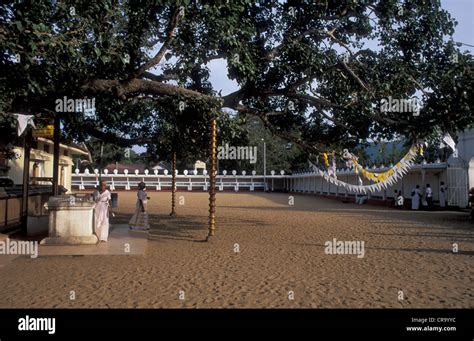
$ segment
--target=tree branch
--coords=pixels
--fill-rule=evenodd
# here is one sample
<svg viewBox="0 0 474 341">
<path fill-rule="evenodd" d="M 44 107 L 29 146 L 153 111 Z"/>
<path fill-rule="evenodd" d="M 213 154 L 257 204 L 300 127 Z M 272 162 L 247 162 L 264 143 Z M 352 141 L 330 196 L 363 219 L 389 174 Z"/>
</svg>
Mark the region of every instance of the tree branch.
<svg viewBox="0 0 474 341">
<path fill-rule="evenodd" d="M 238 90 L 227 95 L 222 97 L 223 101 L 223 106 L 226 107 L 232 108 L 237 105 L 239 101 L 243 96 L 242 96 L 245 92 L 246 91 L 245 88 L 242 88 Z"/>
<path fill-rule="evenodd" d="M 135 79 L 125 82 L 121 82 L 118 80 L 114 80 L 98 79 L 84 84 L 81 88 L 83 92 L 99 95 L 104 95 L 112 97 L 117 97 L 121 99 L 125 99 L 130 95 L 138 93 L 160 96 L 174 96 L 179 95 L 191 99 L 198 100 L 211 101 L 215 102 L 217 99 L 211 96 L 205 95 L 196 91 L 169 84 L 163 83 L 142 79 Z"/>
<path fill-rule="evenodd" d="M 416 85 L 421 92 L 427 97 L 430 97 L 431 94 L 426 91 L 422 85 L 422 84 L 417 81 L 414 77 L 411 76 L 407 79 L 409 80 Z"/>
<path fill-rule="evenodd" d="M 343 59 L 341 62 L 344 67 L 350 74 L 362 87 L 362 88 L 368 92 L 372 92 L 371 91 L 367 86 L 355 73 L 347 64 Z"/>
<path fill-rule="evenodd" d="M 176 9 L 173 13 L 170 19 L 167 36 L 166 39 L 160 49 L 155 56 L 143 65 L 140 68 L 131 78 L 136 78 L 142 75 L 146 71 L 159 63 L 165 54 L 175 35 L 176 28 L 181 17 L 181 9 Z"/>
<path fill-rule="evenodd" d="M 300 138 L 294 136 L 286 132 L 279 130 L 268 121 L 267 115 L 271 114 L 273 113 L 266 113 L 246 107 L 242 105 L 238 105 L 233 108 L 240 112 L 250 114 L 259 117 L 266 128 L 269 129 L 272 134 L 284 139 L 295 143 L 302 147 L 305 150 L 311 153 L 319 153 L 323 148 L 322 144 L 319 145 L 319 148 L 304 141 Z"/>
<path fill-rule="evenodd" d="M 169 80 L 174 80 L 178 78 L 178 76 L 177 74 L 169 73 L 165 73 L 161 75 L 156 75 L 150 72 L 145 72 L 142 74 L 142 78 L 144 78 L 158 82 L 161 82 Z"/>
<path fill-rule="evenodd" d="M 89 135 L 99 139 L 108 143 L 115 144 L 122 147 L 126 147 L 136 145 L 140 145 L 152 143 L 156 143 L 160 141 L 160 139 L 154 138 L 143 137 L 137 138 L 126 138 L 118 136 L 114 133 L 106 132 L 96 128 L 90 124 L 85 123 L 81 125 L 81 131 Z"/>
</svg>

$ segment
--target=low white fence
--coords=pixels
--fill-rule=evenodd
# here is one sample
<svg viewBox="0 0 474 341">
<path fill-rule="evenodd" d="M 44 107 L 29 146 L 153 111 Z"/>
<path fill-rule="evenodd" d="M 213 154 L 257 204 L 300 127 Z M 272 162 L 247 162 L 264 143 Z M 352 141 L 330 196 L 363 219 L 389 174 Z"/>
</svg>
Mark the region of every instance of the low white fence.
<svg viewBox="0 0 474 341">
<path fill-rule="evenodd" d="M 253 171 L 249 176 L 245 171 L 238 175 L 235 171 L 231 174 L 221 174 L 216 176 L 216 188 L 221 191 L 226 190 L 235 190 L 233 191 L 246 190 L 252 191 L 259 190 L 267 190 L 271 191 L 283 189 L 284 171 L 278 175 L 273 171 L 268 176 L 258 175 Z M 172 185 L 172 175 L 165 171 L 163 174 L 151 174 L 147 171 L 141 174 L 137 171 L 131 175 L 127 171 L 122 174 L 115 172 L 112 174 L 105 172 L 101 174 L 100 178 L 106 181 L 111 190 L 126 190 L 137 189 L 139 182 L 145 182 L 148 189 L 153 189 L 158 191 L 171 189 Z M 205 170 L 201 175 L 197 171 L 191 172 L 184 171 L 183 174 L 176 174 L 176 188 L 178 189 L 191 191 L 196 190 L 207 191 L 209 186 L 209 176 Z M 85 173 L 80 173 L 76 170 L 75 174 L 72 177 L 72 190 L 80 190 L 93 189 L 99 185 L 99 172 L 90 173 L 86 171 Z"/>
<path fill-rule="evenodd" d="M 223 170 L 222 174 L 217 174 L 216 185 L 217 190 L 252 191 L 259 190 L 297 192 L 339 196 L 352 196 L 356 194 L 326 181 L 320 174 L 312 172 L 296 173 L 287 176 L 284 171 L 277 172 L 271 171 L 269 175 L 257 175 L 253 170 L 249 175 L 244 171 L 239 175 L 235 170 L 230 174 Z M 425 184 L 430 184 L 433 191 L 434 201 L 439 200 L 440 183 L 443 182 L 447 193 L 447 202 L 451 205 L 465 207 L 464 201 L 454 200 L 461 195 L 451 195 L 454 188 L 464 196 L 467 195 L 467 189 L 458 188 L 447 176 L 448 164 L 443 162 L 416 164 L 409 171 L 399 182 L 384 190 L 368 194 L 368 197 L 385 199 L 394 197 L 394 190 L 401 190 L 405 198 L 410 198 L 412 189 L 419 184 L 423 193 Z M 152 175 L 147 170 L 140 174 L 137 170 L 130 174 L 126 169 L 122 175 L 115 170 L 111 173 L 106 170 L 100 175 L 102 179 L 106 180 L 111 190 L 127 190 L 136 189 L 140 182 L 145 182 L 148 189 L 158 190 L 170 190 L 172 185 L 171 174 L 165 170 L 161 175 L 156 170 Z M 195 170 L 190 172 L 186 171 L 176 174 L 176 187 L 181 190 L 196 191 L 207 191 L 209 186 L 209 176 L 205 170 L 200 174 Z M 94 189 L 99 183 L 99 171 L 80 173 L 77 169 L 72 177 L 72 190 L 79 190 Z M 342 169 L 337 172 L 338 179 L 351 184 L 358 184 L 358 175 L 352 170 Z M 383 172 L 389 169 L 388 167 L 371 168 L 372 172 Z M 363 179 L 364 185 L 370 184 L 368 180 Z"/>
</svg>

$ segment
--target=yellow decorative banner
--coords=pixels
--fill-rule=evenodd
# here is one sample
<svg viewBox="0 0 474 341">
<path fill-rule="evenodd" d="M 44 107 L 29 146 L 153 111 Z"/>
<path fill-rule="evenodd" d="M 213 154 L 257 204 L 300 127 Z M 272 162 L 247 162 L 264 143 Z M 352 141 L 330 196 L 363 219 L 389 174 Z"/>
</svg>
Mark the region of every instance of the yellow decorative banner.
<svg viewBox="0 0 474 341">
<path fill-rule="evenodd" d="M 416 144 L 418 145 L 413 145 L 401 160 L 401 161 L 387 171 L 381 173 L 377 173 L 366 170 L 359 164 L 355 158 L 351 160 L 354 165 L 359 172 L 367 179 L 377 183 L 380 182 L 384 182 L 395 173 L 396 169 L 402 168 L 402 166 L 406 166 L 407 163 L 412 161 L 416 156 L 419 152 L 421 156 L 423 152 L 423 148 L 422 144 Z"/>
<path fill-rule="evenodd" d="M 350 161 L 354 167 L 356 174 L 361 174 L 366 178 L 376 183 L 369 185 L 363 185 L 359 177 L 360 185 L 353 185 L 337 179 L 336 174 L 332 174 L 328 171 L 323 171 L 310 162 L 315 173 L 318 173 L 327 181 L 338 186 L 345 188 L 350 191 L 360 193 L 365 193 L 369 192 L 380 191 L 396 183 L 411 168 L 417 155 L 422 154 L 423 150 L 422 143 L 417 143 L 412 146 L 401 160 L 394 166 L 385 172 L 377 173 L 366 170 L 357 162 L 357 157 L 354 156 L 346 151 L 345 154 L 346 155 L 345 159 Z M 327 154 L 323 153 L 325 163 L 326 165 Z"/>
<path fill-rule="evenodd" d="M 326 167 L 330 167 L 329 166 L 328 154 L 327 153 L 323 153 L 324 163 Z"/>
</svg>

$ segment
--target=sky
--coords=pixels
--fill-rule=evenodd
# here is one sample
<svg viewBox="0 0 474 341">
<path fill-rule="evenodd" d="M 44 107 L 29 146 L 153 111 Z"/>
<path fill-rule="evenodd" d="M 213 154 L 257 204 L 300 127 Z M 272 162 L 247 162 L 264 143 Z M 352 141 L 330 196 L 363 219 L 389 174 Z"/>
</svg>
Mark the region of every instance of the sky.
<svg viewBox="0 0 474 341">
<path fill-rule="evenodd" d="M 453 37 L 454 41 L 472 45 L 474 45 L 474 0 L 441 0 L 442 7 L 449 12 L 454 19 L 458 22 Z M 208 65 L 210 72 L 210 81 L 216 91 L 222 90 L 222 96 L 238 90 L 237 83 L 227 77 L 227 63 L 225 59 L 212 60 Z M 464 45 L 460 47 L 461 51 L 467 50 L 474 54 L 474 47 Z M 133 149 L 140 153 L 146 150 L 144 147 L 135 146 Z"/>
<path fill-rule="evenodd" d="M 454 41 L 465 43 L 472 45 L 474 45 L 474 0 L 442 0 L 441 3 L 443 8 L 447 10 L 458 22 L 454 36 Z M 468 49 L 474 55 L 474 47 L 462 46 L 461 49 L 462 50 Z"/>
</svg>

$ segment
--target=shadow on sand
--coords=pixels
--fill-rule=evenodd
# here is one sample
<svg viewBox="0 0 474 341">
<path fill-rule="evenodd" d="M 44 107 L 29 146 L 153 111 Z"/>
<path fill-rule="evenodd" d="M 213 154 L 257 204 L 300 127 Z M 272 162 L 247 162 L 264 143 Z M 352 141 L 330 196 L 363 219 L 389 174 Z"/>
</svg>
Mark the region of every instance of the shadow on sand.
<svg viewBox="0 0 474 341">
<path fill-rule="evenodd" d="M 186 215 L 178 215 L 172 218 L 168 215 L 158 214 L 149 214 L 149 219 L 150 227 L 148 239 L 159 241 L 164 239 L 181 240 L 196 242 L 206 242 L 208 230 L 208 219 L 206 216 Z M 231 228 L 254 228 L 271 225 L 267 222 L 262 220 L 239 218 L 238 221 L 229 217 L 221 216 L 216 219 L 217 228 L 224 225 L 226 229 Z M 116 213 L 116 215 L 111 221 L 112 224 L 128 224 L 131 214 Z"/>
</svg>

